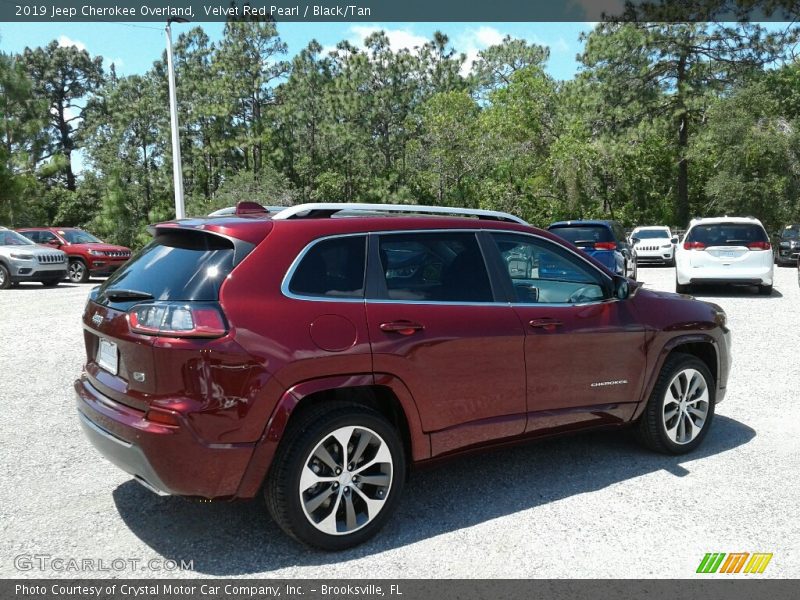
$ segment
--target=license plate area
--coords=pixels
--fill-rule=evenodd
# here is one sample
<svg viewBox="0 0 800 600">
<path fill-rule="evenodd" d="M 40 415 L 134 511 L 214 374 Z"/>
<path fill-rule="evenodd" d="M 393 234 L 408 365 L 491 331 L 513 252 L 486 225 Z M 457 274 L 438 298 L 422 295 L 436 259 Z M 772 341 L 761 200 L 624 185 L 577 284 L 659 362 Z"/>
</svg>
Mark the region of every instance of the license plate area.
<svg viewBox="0 0 800 600">
<path fill-rule="evenodd" d="M 100 337 L 97 355 L 97 363 L 100 367 L 116 376 L 118 369 L 118 351 L 117 344 Z"/>
</svg>

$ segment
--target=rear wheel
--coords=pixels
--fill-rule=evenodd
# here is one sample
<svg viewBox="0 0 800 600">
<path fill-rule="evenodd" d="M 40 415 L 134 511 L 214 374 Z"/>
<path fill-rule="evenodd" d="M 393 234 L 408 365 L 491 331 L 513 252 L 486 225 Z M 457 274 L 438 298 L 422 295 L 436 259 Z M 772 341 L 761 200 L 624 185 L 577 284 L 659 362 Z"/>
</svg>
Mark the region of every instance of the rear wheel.
<svg viewBox="0 0 800 600">
<path fill-rule="evenodd" d="M 69 280 L 74 283 L 84 283 L 88 281 L 89 277 L 89 271 L 85 263 L 79 259 L 69 261 L 68 274 Z"/>
<path fill-rule="evenodd" d="M 715 391 L 715 381 L 708 368 L 701 360 L 694 356 L 682 353 L 674 353 L 669 356 L 662 369 L 644 412 L 637 425 L 637 436 L 644 445 L 653 450 L 669 454 L 681 454 L 689 452 L 696 448 L 707 434 L 714 415 Z"/>
<path fill-rule="evenodd" d="M 0 263 L 0 289 L 8 289 L 11 285 L 11 279 L 9 271 L 6 266 Z"/>
<path fill-rule="evenodd" d="M 337 404 L 317 407 L 301 415 L 288 429 L 275 457 L 265 488 L 267 506 L 273 518 L 285 532 L 304 543 L 327 550 L 339 550 L 354 546 L 371 538 L 386 522 L 395 508 L 402 492 L 406 467 L 404 450 L 398 432 L 381 414 L 360 405 Z"/>
<path fill-rule="evenodd" d="M 675 287 L 676 293 L 682 294 L 686 294 L 690 293 L 692 287 L 688 284 L 681 284 L 678 282 L 677 275 L 676 278 Z"/>
<path fill-rule="evenodd" d="M 760 295 L 769 296 L 772 294 L 773 286 L 771 285 L 759 285 L 759 289 L 758 290 Z"/>
</svg>

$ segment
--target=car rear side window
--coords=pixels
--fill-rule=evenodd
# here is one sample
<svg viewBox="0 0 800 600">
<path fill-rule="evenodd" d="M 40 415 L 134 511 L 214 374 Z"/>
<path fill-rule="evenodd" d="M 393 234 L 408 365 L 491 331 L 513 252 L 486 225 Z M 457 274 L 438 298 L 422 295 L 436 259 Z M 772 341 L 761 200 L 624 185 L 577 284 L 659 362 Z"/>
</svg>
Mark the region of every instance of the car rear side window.
<svg viewBox="0 0 800 600">
<path fill-rule="evenodd" d="M 766 233 L 761 225 L 745 223 L 715 223 L 717 224 L 698 225 L 692 228 L 686 238 L 685 242 L 696 242 L 701 243 L 708 247 L 719 246 L 744 246 L 754 242 L 765 242 L 769 240 Z"/>
<path fill-rule="evenodd" d="M 454 302 L 493 302 L 493 295 L 485 263 L 475 235 L 471 233 L 436 232 L 432 233 L 398 234 L 384 234 L 379 237 L 379 250 L 382 270 L 385 277 L 385 298 L 401 301 Z"/>
<path fill-rule="evenodd" d="M 98 291 L 97 302 L 108 303 L 105 293 L 114 290 L 129 290 L 152 296 L 155 300 L 178 301 L 215 301 L 219 299 L 219 290 L 224 280 L 234 267 L 234 244 L 226 238 L 202 232 L 184 230 L 160 233 L 147 245 L 103 284 Z"/>
<path fill-rule="evenodd" d="M 336 237 L 320 241 L 311 246 L 303 257 L 292 275 L 288 290 L 295 295 L 310 296 L 352 298 L 363 298 L 366 251 L 366 235 Z"/>
</svg>

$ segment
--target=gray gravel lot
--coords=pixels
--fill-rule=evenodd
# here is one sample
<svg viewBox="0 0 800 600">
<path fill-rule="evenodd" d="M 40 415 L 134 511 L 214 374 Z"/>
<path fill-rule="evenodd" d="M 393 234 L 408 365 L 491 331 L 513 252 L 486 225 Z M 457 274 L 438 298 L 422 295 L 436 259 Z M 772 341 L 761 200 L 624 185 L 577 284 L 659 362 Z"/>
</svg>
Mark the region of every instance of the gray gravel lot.
<svg viewBox="0 0 800 600">
<path fill-rule="evenodd" d="M 19 571 L 13 558 L 38 554 L 62 559 L 129 560 L 167 559 L 193 561 L 194 570 L 169 574 L 185 577 L 222 576 L 302 578 L 567 577 L 692 577 L 705 552 L 774 552 L 764 576 L 800 578 L 800 363 L 797 353 L 800 294 L 794 269 L 776 268 L 775 291 L 768 299 L 750 290 L 709 290 L 698 296 L 718 303 L 727 311 L 733 335 L 734 366 L 726 400 L 719 405 L 714 428 L 697 453 L 676 459 L 643 451 L 625 435 L 607 432 L 549 441 L 466 458 L 413 475 L 398 513 L 375 540 L 337 555 L 311 551 L 287 539 L 271 521 L 259 502 L 199 503 L 153 495 L 101 458 L 84 438 L 75 416 L 72 383 L 80 371 L 84 353 L 79 317 L 91 285 L 64 284 L 53 290 L 33 284 L 0 292 L 0 577 L 78 576 L 159 577 L 169 573 L 138 568 L 82 574 L 55 569 Z M 641 269 L 639 277 L 649 287 L 674 291 L 674 269 Z"/>
</svg>

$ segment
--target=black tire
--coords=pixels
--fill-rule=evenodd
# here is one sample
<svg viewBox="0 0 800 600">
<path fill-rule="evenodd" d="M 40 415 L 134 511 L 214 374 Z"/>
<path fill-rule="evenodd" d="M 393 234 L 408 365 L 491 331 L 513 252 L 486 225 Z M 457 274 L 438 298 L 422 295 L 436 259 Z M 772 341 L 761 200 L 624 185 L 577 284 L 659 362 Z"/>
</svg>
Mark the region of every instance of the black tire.
<svg viewBox="0 0 800 600">
<path fill-rule="evenodd" d="M 41 281 L 42 285 L 45 287 L 55 287 L 59 284 L 61 279 L 59 278 L 53 278 L 55 279 L 50 279 Z"/>
<path fill-rule="evenodd" d="M 11 285 L 11 278 L 10 273 L 8 269 L 5 265 L 0 263 L 0 289 L 8 289 Z"/>
<path fill-rule="evenodd" d="M 331 403 L 314 407 L 296 416 L 290 423 L 277 451 L 265 484 L 264 493 L 267 507 L 272 517 L 284 532 L 302 543 L 328 551 L 338 551 L 358 545 L 373 537 L 392 515 L 402 494 L 406 473 L 406 457 L 399 433 L 381 414 L 364 406 L 346 403 Z M 376 434 L 389 451 L 391 458 L 391 475 L 388 489 L 375 486 L 364 486 L 379 495 L 383 504 L 376 514 L 350 533 L 325 533 L 312 523 L 301 500 L 300 479 L 302 473 L 313 460 L 312 452 L 326 441 L 333 441 L 330 434 L 345 427 L 362 428 Z M 343 495 L 349 488 L 343 483 L 340 492 L 328 492 L 327 498 L 332 498 L 335 509 L 329 511 L 324 504 L 318 510 L 329 516 L 345 508 Z M 351 505 L 357 501 L 366 506 L 353 491 Z"/>
<path fill-rule="evenodd" d="M 714 415 L 716 383 L 706 364 L 695 356 L 674 351 L 667 359 L 662 368 L 644 411 L 636 425 L 636 436 L 643 445 L 652 450 L 666 454 L 678 455 L 690 452 L 700 445 L 711 427 Z M 704 420 L 695 437 L 683 443 L 677 443 L 668 436 L 664 413 L 667 396 L 671 383 L 677 375 L 687 369 L 691 369 L 700 373 L 705 380 L 706 390 L 708 395 L 707 410 Z"/>
<path fill-rule="evenodd" d="M 758 293 L 763 296 L 769 296 L 772 294 L 773 286 L 771 285 L 759 285 L 758 289 Z"/>
<path fill-rule="evenodd" d="M 675 289 L 676 293 L 683 294 L 689 294 L 691 291 L 691 286 L 688 284 L 680 284 L 677 279 L 677 276 L 676 278 L 675 285 Z"/>
<path fill-rule="evenodd" d="M 73 259 L 69 261 L 68 270 L 68 279 L 73 283 L 84 283 L 88 281 L 90 276 L 89 270 L 85 263 L 80 259 Z"/>
</svg>

